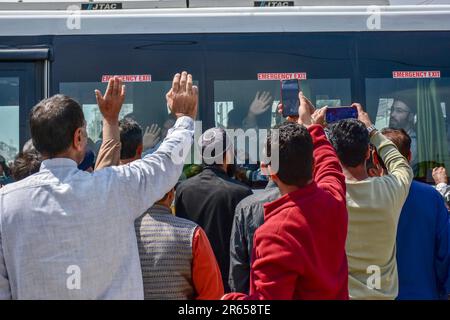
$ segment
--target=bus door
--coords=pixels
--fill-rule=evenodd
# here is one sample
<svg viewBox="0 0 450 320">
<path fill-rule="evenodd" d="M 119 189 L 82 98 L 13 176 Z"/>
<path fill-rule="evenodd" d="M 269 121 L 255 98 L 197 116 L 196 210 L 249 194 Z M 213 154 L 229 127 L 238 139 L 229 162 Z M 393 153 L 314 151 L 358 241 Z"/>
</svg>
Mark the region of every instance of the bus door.
<svg viewBox="0 0 450 320">
<path fill-rule="evenodd" d="M 47 67 L 48 49 L 30 50 L 9 49 L 0 51 L 0 155 L 8 161 L 12 161 L 24 144 L 30 137 L 28 121 L 31 108 L 39 101 L 45 97 L 45 91 L 47 87 L 46 74 L 45 70 Z"/>
</svg>

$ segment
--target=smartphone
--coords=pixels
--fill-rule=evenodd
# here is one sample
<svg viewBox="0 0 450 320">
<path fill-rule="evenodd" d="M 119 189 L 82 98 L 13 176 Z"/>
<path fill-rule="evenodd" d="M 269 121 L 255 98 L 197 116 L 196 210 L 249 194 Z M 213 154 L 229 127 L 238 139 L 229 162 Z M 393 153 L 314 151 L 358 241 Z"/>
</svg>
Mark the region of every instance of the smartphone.
<svg viewBox="0 0 450 320">
<path fill-rule="evenodd" d="M 342 107 L 329 107 L 327 108 L 326 117 L 326 122 L 328 123 L 332 123 L 337 122 L 344 119 L 352 119 L 350 118 L 357 119 L 358 117 L 358 113 L 356 107 L 346 106 Z"/>
<path fill-rule="evenodd" d="M 300 103 L 299 98 L 299 93 L 300 89 L 299 80 L 281 80 L 281 102 L 283 105 L 283 117 L 292 116 L 298 116 L 298 111 Z"/>
</svg>

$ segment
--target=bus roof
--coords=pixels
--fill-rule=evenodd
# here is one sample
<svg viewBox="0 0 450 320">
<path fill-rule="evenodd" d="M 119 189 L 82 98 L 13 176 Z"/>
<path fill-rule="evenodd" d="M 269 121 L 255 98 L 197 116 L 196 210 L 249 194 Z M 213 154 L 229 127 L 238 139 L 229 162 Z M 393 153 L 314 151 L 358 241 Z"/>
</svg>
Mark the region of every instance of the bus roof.
<svg viewBox="0 0 450 320">
<path fill-rule="evenodd" d="M 392 6 L 313 6 L 267 7 L 262 8 L 248 7 L 148 9 L 92 10 L 80 10 L 79 6 L 75 5 L 63 10 L 0 10 L 0 36 L 70 35 L 117 34 L 172 34 L 195 33 L 250 33 L 285 32 L 333 32 L 394 31 L 450 31 L 450 5 Z"/>
</svg>

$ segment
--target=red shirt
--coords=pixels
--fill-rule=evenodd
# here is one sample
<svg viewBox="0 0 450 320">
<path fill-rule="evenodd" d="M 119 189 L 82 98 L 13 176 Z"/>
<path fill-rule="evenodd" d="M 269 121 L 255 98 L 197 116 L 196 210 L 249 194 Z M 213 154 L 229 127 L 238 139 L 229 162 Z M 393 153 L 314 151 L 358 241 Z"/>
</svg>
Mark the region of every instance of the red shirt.
<svg viewBox="0 0 450 320">
<path fill-rule="evenodd" d="M 253 256 L 250 279 L 250 295 L 235 293 L 225 295 L 222 299 L 344 299 L 348 299 L 348 272 L 345 245 L 347 232 L 348 216 L 346 205 L 345 179 L 337 156 L 333 148 L 326 138 L 323 128 L 315 124 L 308 129 L 313 139 L 315 167 L 314 182 L 265 205 L 265 223 L 255 232 Z"/>
<path fill-rule="evenodd" d="M 221 273 L 216 259 L 207 236 L 201 226 L 196 228 L 193 238 L 193 252 L 192 275 L 193 283 L 196 293 L 195 300 L 218 300 L 223 296 L 224 291 Z"/>
</svg>

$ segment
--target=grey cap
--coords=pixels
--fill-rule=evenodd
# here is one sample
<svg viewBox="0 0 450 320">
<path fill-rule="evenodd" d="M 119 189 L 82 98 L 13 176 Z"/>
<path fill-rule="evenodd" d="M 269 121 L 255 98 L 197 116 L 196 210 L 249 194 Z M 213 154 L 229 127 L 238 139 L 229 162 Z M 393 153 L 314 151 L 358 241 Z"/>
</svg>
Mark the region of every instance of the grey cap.
<svg viewBox="0 0 450 320">
<path fill-rule="evenodd" d="M 216 127 L 206 130 L 201 136 L 198 141 L 198 145 L 202 153 L 204 163 L 209 165 L 214 164 L 223 164 L 224 154 L 228 151 L 233 151 L 233 143 L 229 136 L 223 128 Z"/>
</svg>

